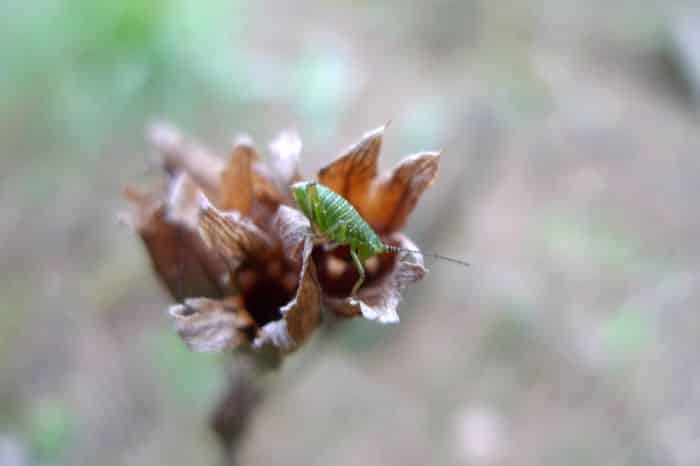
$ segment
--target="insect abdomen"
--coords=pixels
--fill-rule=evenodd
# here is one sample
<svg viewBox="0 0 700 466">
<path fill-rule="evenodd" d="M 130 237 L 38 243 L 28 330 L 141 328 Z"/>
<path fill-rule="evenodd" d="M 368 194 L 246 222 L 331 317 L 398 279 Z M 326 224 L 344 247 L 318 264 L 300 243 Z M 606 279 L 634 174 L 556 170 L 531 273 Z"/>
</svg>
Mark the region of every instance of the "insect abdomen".
<svg viewBox="0 0 700 466">
<path fill-rule="evenodd" d="M 325 212 L 325 225 L 321 225 L 328 238 L 340 244 L 348 244 L 360 253 L 361 259 L 365 259 L 373 254 L 383 252 L 385 248 L 379 237 L 349 202 L 347 202 L 344 198 L 325 186 L 317 184 L 318 193 Z M 338 227 L 345 224 L 344 228 Z"/>
</svg>

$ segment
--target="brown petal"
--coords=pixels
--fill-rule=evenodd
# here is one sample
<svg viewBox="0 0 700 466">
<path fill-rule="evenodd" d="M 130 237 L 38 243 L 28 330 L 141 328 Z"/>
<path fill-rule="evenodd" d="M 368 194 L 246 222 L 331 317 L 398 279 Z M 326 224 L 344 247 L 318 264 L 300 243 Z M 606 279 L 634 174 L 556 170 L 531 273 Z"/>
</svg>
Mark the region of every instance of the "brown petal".
<svg viewBox="0 0 700 466">
<path fill-rule="evenodd" d="M 161 201 L 152 196 L 139 193 L 132 189 L 125 193 L 132 206 L 132 224 L 142 238 L 147 249 L 156 275 L 161 279 L 175 300 L 180 300 L 187 296 L 197 296 L 220 297 L 228 284 L 229 276 L 223 263 L 210 253 L 202 240 L 196 232 L 179 223 L 170 221 L 166 213 L 166 208 Z"/>
<path fill-rule="evenodd" d="M 302 269 L 300 273 L 300 281 L 295 298 L 281 309 L 283 319 L 271 322 L 263 326 L 254 342 L 254 347 L 259 348 L 269 344 L 288 352 L 293 351 L 306 341 L 320 323 L 321 315 L 321 292 L 316 273 L 315 266 L 311 258 L 311 252 L 314 245 L 308 236 L 304 241 L 303 262 Z"/>
<path fill-rule="evenodd" d="M 311 237 L 312 234 L 309 220 L 298 210 L 284 205 L 280 206 L 272 222 L 271 231 L 275 237 L 279 239 L 283 250 L 287 259 L 301 268 L 304 258 L 303 254 L 303 249 L 306 239 Z"/>
<path fill-rule="evenodd" d="M 181 171 L 188 173 L 196 184 L 200 186 L 208 196 L 215 198 L 218 193 L 221 173 L 224 167 L 224 162 L 195 141 L 187 140 L 178 129 L 169 123 L 159 122 L 150 126 L 147 132 L 147 137 L 151 144 L 162 154 L 164 167 L 171 174 Z"/>
<path fill-rule="evenodd" d="M 383 126 L 365 134 L 360 142 L 349 148 L 337 159 L 329 165 L 319 170 L 318 181 L 342 196 L 357 207 L 365 201 L 370 184 L 377 174 L 377 163 L 385 127 Z"/>
<path fill-rule="evenodd" d="M 439 163 L 439 153 L 433 152 L 420 153 L 406 158 L 384 176 L 377 178 L 377 162 L 383 136 L 384 126 L 366 134 L 360 142 L 346 151 L 341 157 L 320 171 L 318 177 L 319 182 L 329 187 L 348 200 L 378 233 L 385 235 L 390 234 L 400 229 L 415 206 L 421 194 L 431 185 L 437 174 Z"/>
<path fill-rule="evenodd" d="M 408 285 L 421 279 L 427 272 L 423 265 L 423 260 L 421 254 L 411 253 L 404 253 L 402 258 L 397 258 L 391 271 L 379 282 L 369 287 L 361 288 L 356 299 L 350 297 L 341 299 L 326 297 L 325 304 L 339 316 L 347 317 L 360 315 L 369 320 L 377 320 L 382 323 L 395 323 L 399 321 L 397 310 L 401 297 L 401 291 Z M 417 250 L 417 246 L 404 235 L 396 234 L 393 242 L 398 242 L 399 247 L 409 250 Z"/>
<path fill-rule="evenodd" d="M 426 152 L 409 156 L 397 164 L 394 169 L 375 184 L 365 202 L 359 206 L 359 210 L 364 218 L 381 234 L 389 234 L 399 230 L 403 226 L 423 192 L 432 184 L 436 177 L 438 172 L 440 154 L 436 152 Z"/>
<path fill-rule="evenodd" d="M 253 164 L 258 156 L 250 140 L 246 138 L 240 140 L 234 146 L 229 160 L 221 175 L 220 191 L 217 204 L 219 208 L 226 211 L 233 210 L 240 212 L 243 216 L 249 216 L 251 206 L 253 199 L 253 177 L 252 170 Z"/>
<path fill-rule="evenodd" d="M 169 313 L 175 320 L 175 325 L 179 335 L 191 350 L 201 352 L 210 352 L 236 348 L 244 344 L 248 344 L 255 331 L 255 323 L 249 314 L 241 305 L 240 300 L 236 297 L 219 300 L 204 298 L 191 298 L 186 300 L 184 304 L 177 304 L 169 307 Z"/>
<path fill-rule="evenodd" d="M 223 212 L 214 207 L 205 196 L 200 195 L 199 230 L 204 240 L 211 250 L 227 264 L 229 271 L 234 272 L 245 258 L 253 258 L 262 260 L 273 250 L 274 244 L 267 234 L 258 228 L 250 221 L 242 217 L 237 211 Z"/>
<path fill-rule="evenodd" d="M 254 221 L 258 225 L 265 225 L 271 214 L 282 201 L 281 188 L 286 189 L 287 185 L 279 186 L 278 180 L 266 165 L 260 162 L 251 140 L 247 137 L 241 137 L 235 144 L 230 158 L 221 176 L 220 191 L 215 204 L 224 211 L 235 210 Z"/>
</svg>

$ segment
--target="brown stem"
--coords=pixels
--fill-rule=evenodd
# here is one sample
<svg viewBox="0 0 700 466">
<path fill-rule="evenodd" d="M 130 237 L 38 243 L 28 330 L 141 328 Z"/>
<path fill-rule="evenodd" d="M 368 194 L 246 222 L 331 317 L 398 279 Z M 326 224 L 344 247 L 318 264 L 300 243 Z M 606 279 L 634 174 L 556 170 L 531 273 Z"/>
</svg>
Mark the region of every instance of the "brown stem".
<svg viewBox="0 0 700 466">
<path fill-rule="evenodd" d="M 230 371 L 228 385 L 219 401 L 215 406 L 210 418 L 210 427 L 216 435 L 223 452 L 223 464 L 227 466 L 233 466 L 237 464 L 237 454 L 242 441 L 258 407 L 260 406 L 268 391 L 269 379 L 273 370 L 279 367 L 280 361 L 280 353 L 269 348 L 264 348 L 259 352 L 242 352 L 236 355 L 235 364 Z"/>
</svg>

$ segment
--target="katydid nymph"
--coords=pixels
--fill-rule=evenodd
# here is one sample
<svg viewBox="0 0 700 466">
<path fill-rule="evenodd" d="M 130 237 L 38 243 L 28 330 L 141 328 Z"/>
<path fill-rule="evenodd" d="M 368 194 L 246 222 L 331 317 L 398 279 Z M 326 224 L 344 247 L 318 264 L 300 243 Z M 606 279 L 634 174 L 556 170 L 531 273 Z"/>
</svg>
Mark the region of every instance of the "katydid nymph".
<svg viewBox="0 0 700 466">
<path fill-rule="evenodd" d="M 313 229 L 315 235 L 337 245 L 345 245 L 349 246 L 351 257 L 359 276 L 351 291 L 351 296 L 355 296 L 365 279 L 364 262 L 370 257 L 387 251 L 416 253 L 445 260 L 465 266 L 469 266 L 468 262 L 436 254 L 404 249 L 384 243 L 379 236 L 348 201 L 329 188 L 317 182 L 310 181 L 295 182 L 291 187 L 293 196 L 299 208 L 309 221 Z"/>
</svg>

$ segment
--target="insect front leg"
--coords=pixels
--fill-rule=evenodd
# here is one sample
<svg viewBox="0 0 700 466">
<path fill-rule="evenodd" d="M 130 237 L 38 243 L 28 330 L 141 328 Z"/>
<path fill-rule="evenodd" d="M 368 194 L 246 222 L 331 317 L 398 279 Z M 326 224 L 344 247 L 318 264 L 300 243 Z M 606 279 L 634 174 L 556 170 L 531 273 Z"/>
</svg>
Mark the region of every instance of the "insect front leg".
<svg viewBox="0 0 700 466">
<path fill-rule="evenodd" d="M 355 296 L 365 279 L 365 272 L 364 267 L 355 249 L 351 248 L 350 253 L 356 268 L 359 274 L 359 277 L 353 288 L 351 292 L 351 297 Z"/>
</svg>

